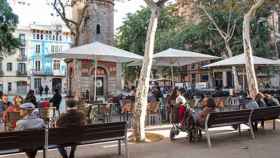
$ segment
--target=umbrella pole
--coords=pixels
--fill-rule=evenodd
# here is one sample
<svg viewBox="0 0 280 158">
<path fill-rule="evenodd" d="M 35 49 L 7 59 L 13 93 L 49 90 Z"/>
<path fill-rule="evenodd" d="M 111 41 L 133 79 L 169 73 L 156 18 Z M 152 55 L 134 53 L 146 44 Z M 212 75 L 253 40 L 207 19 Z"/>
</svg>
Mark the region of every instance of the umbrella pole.
<svg viewBox="0 0 280 158">
<path fill-rule="evenodd" d="M 94 78 L 94 101 L 96 101 L 96 94 L 97 88 L 96 90 L 97 86 L 96 88 L 97 78 L 97 60 L 95 55 L 95 65 Z"/>
<path fill-rule="evenodd" d="M 245 82 L 245 69 L 243 69 L 243 91 L 245 91 L 245 85 L 246 87 Z"/>
<path fill-rule="evenodd" d="M 171 82 L 173 89 L 174 87 L 174 74 L 173 65 L 171 65 Z"/>
</svg>

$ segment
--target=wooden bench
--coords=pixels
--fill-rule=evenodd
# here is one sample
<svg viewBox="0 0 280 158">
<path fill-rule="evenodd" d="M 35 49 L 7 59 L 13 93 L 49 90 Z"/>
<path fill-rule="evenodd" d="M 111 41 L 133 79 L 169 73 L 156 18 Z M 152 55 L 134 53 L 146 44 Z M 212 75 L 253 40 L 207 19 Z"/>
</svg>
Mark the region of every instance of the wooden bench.
<svg viewBox="0 0 280 158">
<path fill-rule="evenodd" d="M 97 143 L 112 141 L 118 141 L 118 153 L 121 154 L 121 141 L 125 142 L 124 143 L 125 147 L 124 157 L 128 158 L 127 133 L 127 127 L 126 122 L 115 122 L 117 123 L 112 123 L 89 125 L 81 127 L 57 128 L 53 128 L 49 129 L 48 142 L 50 148 L 55 148 L 59 145 L 70 145 L 74 143 L 78 145 L 90 144 Z M 14 153 L 23 152 L 22 148 L 23 149 L 43 149 L 45 153 L 45 149 L 43 148 L 45 144 L 45 129 L 31 129 L 33 130 L 18 131 L 12 132 L 0 133 L 0 155 Z"/>
<path fill-rule="evenodd" d="M 206 133 L 208 145 L 209 149 L 212 146 L 211 141 L 210 135 L 209 128 L 221 127 L 228 126 L 237 125 L 238 127 L 239 135 L 241 131 L 240 128 L 241 123 L 242 124 L 248 124 L 250 120 L 250 117 L 252 113 L 252 110 L 240 110 L 236 111 L 220 112 L 217 112 L 209 113 L 206 118 L 205 122 L 204 127 L 197 127 L 201 130 L 205 131 Z M 250 128 L 251 132 L 252 130 L 254 129 Z"/>
<path fill-rule="evenodd" d="M 280 115 L 280 106 L 277 106 L 273 107 L 266 107 L 262 108 L 254 109 L 250 118 L 250 122 L 252 123 L 253 122 L 264 121 L 273 120 L 273 130 L 277 129 L 276 128 L 276 124 L 275 119 L 278 119 Z M 254 139 L 255 137 L 254 133 L 253 132 L 252 135 Z M 261 124 L 264 125 L 264 123 Z M 264 129 L 264 126 L 263 127 Z"/>
</svg>

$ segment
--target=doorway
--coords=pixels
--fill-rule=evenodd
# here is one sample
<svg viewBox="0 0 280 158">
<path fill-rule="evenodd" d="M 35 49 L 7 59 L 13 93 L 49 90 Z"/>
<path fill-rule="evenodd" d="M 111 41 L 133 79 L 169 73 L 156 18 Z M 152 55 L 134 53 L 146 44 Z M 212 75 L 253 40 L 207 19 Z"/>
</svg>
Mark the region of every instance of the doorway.
<svg viewBox="0 0 280 158">
<path fill-rule="evenodd" d="M 62 89 L 62 79 L 60 78 L 53 78 L 52 81 L 52 91 L 54 92 L 55 89 L 58 89 L 60 93 Z"/>
</svg>

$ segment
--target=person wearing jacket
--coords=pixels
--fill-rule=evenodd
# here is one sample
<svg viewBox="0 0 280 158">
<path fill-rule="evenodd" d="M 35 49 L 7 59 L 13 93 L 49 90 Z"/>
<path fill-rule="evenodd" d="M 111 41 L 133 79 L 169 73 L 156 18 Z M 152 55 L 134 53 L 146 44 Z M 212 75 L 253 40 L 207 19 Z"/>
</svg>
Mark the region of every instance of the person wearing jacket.
<svg viewBox="0 0 280 158">
<path fill-rule="evenodd" d="M 67 108 L 67 113 L 61 115 L 55 126 L 65 128 L 69 127 L 78 128 L 78 127 L 86 125 L 86 118 L 84 114 L 78 111 L 77 105 L 75 100 L 69 100 L 66 102 Z M 71 149 L 69 157 L 68 157 L 66 149 L 65 151 L 65 146 L 59 146 L 58 149 L 59 152 L 63 158 L 74 158 L 77 145 L 75 144 L 78 142 L 73 142 L 72 146 L 71 144 Z"/>
</svg>

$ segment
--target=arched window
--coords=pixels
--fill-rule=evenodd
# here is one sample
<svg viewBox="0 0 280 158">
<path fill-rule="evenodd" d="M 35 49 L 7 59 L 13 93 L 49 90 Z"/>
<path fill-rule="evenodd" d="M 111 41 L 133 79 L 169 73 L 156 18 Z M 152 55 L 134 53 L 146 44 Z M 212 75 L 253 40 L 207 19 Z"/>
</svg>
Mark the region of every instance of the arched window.
<svg viewBox="0 0 280 158">
<path fill-rule="evenodd" d="M 96 27 L 96 34 L 100 34 L 101 32 L 101 28 L 100 24 L 97 24 Z"/>
</svg>

